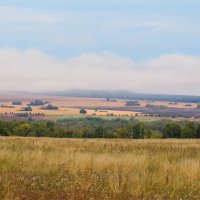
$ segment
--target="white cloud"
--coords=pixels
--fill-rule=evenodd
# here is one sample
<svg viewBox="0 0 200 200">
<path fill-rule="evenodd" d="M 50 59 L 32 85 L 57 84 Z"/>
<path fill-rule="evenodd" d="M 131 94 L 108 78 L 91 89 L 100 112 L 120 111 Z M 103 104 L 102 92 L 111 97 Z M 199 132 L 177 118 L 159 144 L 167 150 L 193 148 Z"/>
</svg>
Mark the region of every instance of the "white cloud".
<svg viewBox="0 0 200 200">
<path fill-rule="evenodd" d="M 134 61 L 128 58 L 117 56 L 107 52 L 101 54 L 85 53 L 76 57 L 64 60 L 48 55 L 36 49 L 30 49 L 23 52 L 16 49 L 6 48 L 2 48 L 0 51 L 0 90 L 23 90 L 35 91 L 42 90 L 64 90 L 73 88 L 88 89 L 122 89 L 140 92 L 157 93 L 192 94 L 200 95 L 199 87 L 200 83 L 199 75 L 200 73 L 200 58 L 183 55 L 179 54 L 175 55 L 166 55 L 141 63 L 134 63 Z"/>
</svg>

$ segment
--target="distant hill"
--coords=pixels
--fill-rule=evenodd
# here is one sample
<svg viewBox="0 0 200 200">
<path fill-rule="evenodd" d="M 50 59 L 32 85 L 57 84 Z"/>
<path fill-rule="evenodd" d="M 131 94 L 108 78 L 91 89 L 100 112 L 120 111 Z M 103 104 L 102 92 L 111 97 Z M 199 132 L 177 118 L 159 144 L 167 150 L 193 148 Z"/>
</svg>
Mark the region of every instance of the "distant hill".
<svg viewBox="0 0 200 200">
<path fill-rule="evenodd" d="M 196 103 L 200 103 L 200 96 L 196 96 L 178 95 L 173 95 L 153 94 L 146 94 L 136 93 L 128 91 L 117 91 L 97 90 L 67 90 L 69 91 L 55 92 L 51 92 L 45 93 L 45 95 L 62 96 L 79 97 L 98 98 L 111 98 L 120 99 L 139 100 L 158 101 L 181 102 Z"/>
</svg>

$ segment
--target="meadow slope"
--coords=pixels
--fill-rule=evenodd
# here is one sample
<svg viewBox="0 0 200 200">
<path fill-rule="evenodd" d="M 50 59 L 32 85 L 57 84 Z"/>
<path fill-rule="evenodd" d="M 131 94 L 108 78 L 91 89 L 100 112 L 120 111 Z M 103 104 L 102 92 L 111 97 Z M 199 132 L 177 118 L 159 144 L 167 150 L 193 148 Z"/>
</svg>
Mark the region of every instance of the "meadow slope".
<svg viewBox="0 0 200 200">
<path fill-rule="evenodd" d="M 0 199 L 28 199 L 32 200 L 39 199 L 43 200 L 52 199 L 123 199 L 200 199 L 200 141 L 196 140 L 117 140 L 91 139 L 60 139 L 38 138 L 30 138 L 0 137 Z"/>
</svg>

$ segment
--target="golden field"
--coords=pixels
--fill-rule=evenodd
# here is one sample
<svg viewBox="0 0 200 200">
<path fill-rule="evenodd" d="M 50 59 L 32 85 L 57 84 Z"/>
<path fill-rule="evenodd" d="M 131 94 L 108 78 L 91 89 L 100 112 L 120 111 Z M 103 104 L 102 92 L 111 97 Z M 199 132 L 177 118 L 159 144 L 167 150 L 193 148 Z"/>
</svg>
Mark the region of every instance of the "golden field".
<svg viewBox="0 0 200 200">
<path fill-rule="evenodd" d="M 32 113 L 43 113 L 48 116 L 71 115 L 79 115 L 79 109 L 73 108 L 71 107 L 78 107 L 76 106 L 85 107 L 116 107 L 114 108 L 121 107 L 125 107 L 125 102 L 128 100 L 123 100 L 117 99 L 117 101 L 116 102 L 110 101 L 106 101 L 105 99 L 97 98 L 89 98 L 67 97 L 49 96 L 27 95 L 26 96 L 20 95 L 1 95 L 0 98 L 0 105 L 12 106 L 12 101 L 20 101 L 24 104 L 21 106 L 17 106 L 14 108 L 1 108 L 0 106 L 0 113 L 4 114 L 5 113 L 13 113 L 21 113 L 20 109 L 27 106 L 30 102 L 35 100 L 37 99 L 50 102 L 52 105 L 60 107 L 59 108 L 59 110 L 41 110 L 40 107 L 42 106 L 34 106 L 32 107 L 33 111 Z M 88 110 L 87 111 L 87 115 L 90 116 L 94 115 L 101 116 L 111 115 L 118 116 L 136 116 L 137 112 L 127 111 L 110 110 L 99 111 L 95 111 L 95 109 L 90 109 Z M 186 103 L 179 103 L 175 105 L 171 104 L 170 106 L 169 102 L 163 102 L 159 101 L 151 102 L 141 100 L 137 102 L 141 103 L 141 107 L 144 107 L 149 103 L 153 105 L 161 106 L 165 106 L 179 108 L 187 108 Z M 194 103 L 192 103 L 190 108 L 194 108 L 198 105 Z"/>
<path fill-rule="evenodd" d="M 58 200 L 79 199 L 117 199 L 121 200 L 130 199 L 188 199 L 200 199 L 200 140 L 117 140 L 89 139 L 69 139 L 29 138 L 11 138 L 0 137 L 0 199 L 25 199 Z"/>
<path fill-rule="evenodd" d="M 12 106 L 12 99 L 17 101 L 21 101 L 23 105 L 17 106 L 14 107 L 16 108 L 2 108 L 0 107 L 0 113 L 11 113 L 9 112 L 18 113 L 23 113 L 20 108 L 26 107 L 30 102 L 35 100 L 38 99 L 49 102 L 53 105 L 59 107 L 59 110 L 40 110 L 41 106 L 32 106 L 33 111 L 31 112 L 34 113 L 42 113 L 48 116 L 73 115 L 80 115 L 80 109 L 74 108 L 70 108 L 73 107 L 79 106 L 84 107 L 99 107 L 103 106 L 114 107 L 123 107 L 125 104 L 125 100 L 117 100 L 117 102 L 109 102 L 104 99 L 93 98 L 89 98 L 67 97 L 59 97 L 39 96 L 35 96 L 29 95 L 31 96 L 0 96 L 1 101 L 1 105 Z M 88 109 L 87 111 L 87 115 L 90 116 L 96 115 L 99 116 L 113 115 L 120 116 L 124 115 L 127 116 L 134 116 L 138 113 L 137 112 L 125 111 L 109 110 L 99 111 L 95 111 L 95 109 Z"/>
</svg>

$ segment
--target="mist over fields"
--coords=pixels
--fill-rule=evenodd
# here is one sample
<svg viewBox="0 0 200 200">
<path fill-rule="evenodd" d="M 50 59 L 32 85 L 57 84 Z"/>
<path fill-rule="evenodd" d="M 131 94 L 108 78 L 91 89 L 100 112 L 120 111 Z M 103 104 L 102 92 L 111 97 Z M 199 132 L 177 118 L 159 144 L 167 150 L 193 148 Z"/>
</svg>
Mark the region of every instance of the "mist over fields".
<svg viewBox="0 0 200 200">
<path fill-rule="evenodd" d="M 88 89 L 99 90 L 103 89 L 112 90 L 126 90 L 138 92 L 173 94 L 177 94 L 200 95 L 199 89 L 200 81 L 199 77 L 200 71 L 200 57 L 188 56 L 181 54 L 168 54 L 155 58 L 144 61 L 136 62 L 132 59 L 106 52 L 100 54 L 88 53 L 84 53 L 78 56 L 66 59 L 62 59 L 42 52 L 36 49 L 29 49 L 24 51 L 20 51 L 14 48 L 0 48 L 0 66 L 2 66 L 0 77 L 0 90 L 21 91 L 46 91 L 75 89 Z"/>
</svg>

